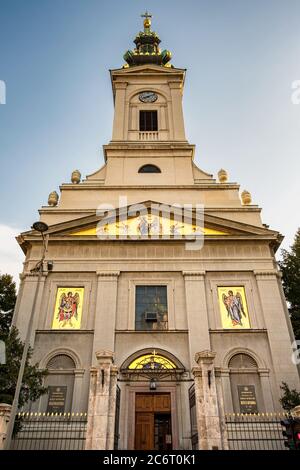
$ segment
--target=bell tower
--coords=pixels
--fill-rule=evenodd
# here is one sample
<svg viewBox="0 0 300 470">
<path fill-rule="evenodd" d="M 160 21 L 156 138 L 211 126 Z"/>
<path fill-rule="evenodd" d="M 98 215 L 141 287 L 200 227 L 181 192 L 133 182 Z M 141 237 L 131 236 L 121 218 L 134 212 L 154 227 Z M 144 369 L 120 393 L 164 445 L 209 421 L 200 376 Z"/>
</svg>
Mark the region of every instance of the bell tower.
<svg viewBox="0 0 300 470">
<path fill-rule="evenodd" d="M 125 64 L 122 69 L 111 70 L 111 78 L 115 107 L 112 142 L 145 143 L 150 144 L 171 142 L 175 143 L 186 142 L 182 104 L 182 99 L 185 74 L 185 69 L 179 69 L 170 64 L 171 52 L 167 50 L 160 50 L 160 39 L 157 33 L 151 30 L 151 15 L 146 12 L 142 17 L 144 18 L 144 29 L 137 34 L 134 41 L 136 47 L 132 50 L 128 50 L 124 55 Z"/>
</svg>

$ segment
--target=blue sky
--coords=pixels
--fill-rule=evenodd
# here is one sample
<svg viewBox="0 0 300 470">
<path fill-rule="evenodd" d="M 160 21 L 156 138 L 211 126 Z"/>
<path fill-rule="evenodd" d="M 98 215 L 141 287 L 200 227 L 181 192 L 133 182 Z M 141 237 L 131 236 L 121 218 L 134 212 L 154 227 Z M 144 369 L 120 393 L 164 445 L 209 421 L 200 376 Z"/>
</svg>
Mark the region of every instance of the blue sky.
<svg viewBox="0 0 300 470">
<path fill-rule="evenodd" d="M 69 182 L 72 169 L 79 168 L 83 175 L 91 173 L 102 165 L 102 146 L 111 139 L 113 105 L 108 69 L 122 67 L 124 51 L 133 46 L 132 40 L 141 27 L 140 14 L 147 8 L 153 15 L 153 29 L 159 33 L 163 47 L 172 50 L 174 66 L 188 68 L 184 99 L 186 132 L 190 142 L 197 145 L 196 162 L 203 169 L 215 175 L 221 167 L 227 169 L 231 180 L 240 183 L 242 188 L 251 191 L 254 202 L 263 207 L 263 221 L 286 235 L 284 246 L 289 246 L 299 225 L 300 176 L 300 107 L 291 103 L 292 82 L 300 79 L 300 0 L 294 0 L 120 0 L 0 0 L 0 80 L 5 80 L 7 92 L 6 105 L 0 105 L 1 209 L 0 214 L 0 270 L 20 271 L 21 252 L 12 237 L 17 231 L 27 229 L 38 216 L 37 209 L 46 203 L 49 192 L 57 189 L 62 182 Z"/>
</svg>

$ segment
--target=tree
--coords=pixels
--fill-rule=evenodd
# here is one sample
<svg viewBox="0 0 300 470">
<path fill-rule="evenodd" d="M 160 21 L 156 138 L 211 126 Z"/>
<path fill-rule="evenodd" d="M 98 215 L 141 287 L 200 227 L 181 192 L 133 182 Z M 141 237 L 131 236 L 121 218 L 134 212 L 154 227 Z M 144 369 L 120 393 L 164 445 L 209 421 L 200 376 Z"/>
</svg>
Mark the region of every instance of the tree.
<svg viewBox="0 0 300 470">
<path fill-rule="evenodd" d="M 23 345 L 16 327 L 11 327 L 11 323 L 16 297 L 16 287 L 11 275 L 5 274 L 0 276 L 0 340 L 4 341 L 6 351 L 6 360 L 5 364 L 0 364 L 0 402 L 11 404 L 14 396 L 23 349 Z M 38 369 L 38 364 L 30 365 L 30 361 L 33 351 L 31 347 L 28 353 L 19 400 L 19 408 L 23 407 L 28 401 L 36 401 L 42 394 L 46 393 L 46 389 L 43 385 L 43 379 L 47 371 Z"/>
<path fill-rule="evenodd" d="M 0 332 L 8 332 L 11 324 L 14 308 L 16 300 L 16 285 L 11 275 L 7 274 L 2 274 L 4 275 L 0 275 Z"/>
<path fill-rule="evenodd" d="M 282 259 L 279 264 L 282 274 L 283 287 L 286 298 L 289 304 L 289 312 L 296 340 L 300 340 L 300 227 L 295 236 L 294 242 L 290 251 L 282 250 Z"/>
<path fill-rule="evenodd" d="M 300 392 L 299 392 L 295 389 L 290 390 L 287 384 L 288 383 L 282 382 L 282 384 L 280 387 L 283 392 L 283 394 L 280 400 L 281 405 L 284 410 L 289 411 L 300 404 Z"/>
</svg>

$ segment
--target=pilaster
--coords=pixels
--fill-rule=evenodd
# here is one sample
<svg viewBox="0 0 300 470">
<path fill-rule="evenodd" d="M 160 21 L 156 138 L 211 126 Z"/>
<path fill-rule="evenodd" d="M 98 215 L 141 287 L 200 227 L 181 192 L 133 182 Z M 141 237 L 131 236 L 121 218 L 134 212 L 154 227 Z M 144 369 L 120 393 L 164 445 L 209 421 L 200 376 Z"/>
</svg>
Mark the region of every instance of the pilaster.
<svg viewBox="0 0 300 470">
<path fill-rule="evenodd" d="M 173 128 L 173 137 L 175 141 L 177 140 L 182 141 L 186 140 L 184 126 L 184 121 L 182 105 L 182 85 L 181 81 L 170 81 L 169 84 L 171 95 L 172 106 Z"/>
<path fill-rule="evenodd" d="M 13 324 L 18 326 L 20 337 L 23 341 L 25 339 L 29 318 L 31 314 L 36 290 L 38 289 L 37 297 L 30 341 L 32 347 L 34 343 L 35 332 L 38 328 L 39 319 L 41 318 L 43 309 L 42 305 L 42 301 L 44 294 L 44 288 L 48 273 L 44 272 L 41 276 L 37 273 L 32 273 L 25 273 L 20 276 L 22 283 L 22 294 L 19 293 L 20 299 L 17 304 L 17 307 L 15 311 Z"/>
<path fill-rule="evenodd" d="M 183 273 L 185 284 L 186 304 L 189 335 L 189 342 L 190 362 L 193 367 L 196 352 L 200 350 L 209 350 L 210 346 L 209 327 L 208 323 L 207 304 L 205 288 L 205 271 L 189 271 Z"/>
<path fill-rule="evenodd" d="M 74 378 L 73 398 L 72 401 L 72 412 L 82 412 L 81 397 L 82 392 L 82 388 L 84 373 L 84 369 L 75 369 L 74 372 L 75 377 Z"/>
<path fill-rule="evenodd" d="M 114 351 L 115 335 L 116 310 L 117 306 L 117 292 L 119 271 L 104 271 L 102 272 L 97 272 L 98 279 L 97 290 L 97 298 L 94 331 L 93 358 L 95 364 L 96 351 L 103 350 L 107 350 Z"/>
<path fill-rule="evenodd" d="M 113 141 L 118 140 L 127 140 L 124 135 L 125 111 L 125 102 L 126 90 L 128 83 L 124 81 L 118 81 L 120 82 L 115 82 L 114 86 L 115 90 L 115 107 L 113 127 L 113 132 L 112 139 Z"/>
<path fill-rule="evenodd" d="M 256 278 L 259 294 L 260 301 L 268 334 L 270 348 L 274 366 L 276 380 L 279 393 L 279 386 L 283 381 L 288 383 L 293 388 L 299 388 L 299 378 L 296 366 L 292 363 L 292 352 L 291 339 L 287 325 L 284 321 L 285 316 L 280 291 L 278 285 L 278 279 L 279 272 L 275 270 L 263 270 L 261 271 L 254 271 Z"/>
</svg>

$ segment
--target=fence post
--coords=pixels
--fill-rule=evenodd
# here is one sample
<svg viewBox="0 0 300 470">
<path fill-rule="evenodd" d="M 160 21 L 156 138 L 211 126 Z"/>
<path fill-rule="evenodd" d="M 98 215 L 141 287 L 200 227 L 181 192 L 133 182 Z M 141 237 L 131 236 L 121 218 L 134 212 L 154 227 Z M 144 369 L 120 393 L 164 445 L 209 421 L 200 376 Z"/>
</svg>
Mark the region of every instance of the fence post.
<svg viewBox="0 0 300 470">
<path fill-rule="evenodd" d="M 7 429 L 11 411 L 11 405 L 3 403 L 0 403 L 0 450 L 3 450 L 6 437 Z"/>
<path fill-rule="evenodd" d="M 220 417 L 219 412 L 216 386 L 214 366 L 214 360 L 216 353 L 211 351 L 204 351 L 196 353 L 195 357 L 198 367 L 193 368 L 192 372 L 193 372 L 195 383 L 195 394 L 197 421 L 199 450 L 207 450 L 222 449 L 223 445 L 222 441 Z"/>
<path fill-rule="evenodd" d="M 102 351 L 96 352 L 98 366 L 91 368 L 91 374 L 89 398 L 88 417 L 85 449 L 90 450 L 104 450 L 108 449 L 108 445 L 113 447 L 113 440 L 111 436 L 114 423 L 115 401 L 110 395 L 116 391 L 116 377 L 117 371 L 113 363 L 113 351 Z"/>
</svg>

